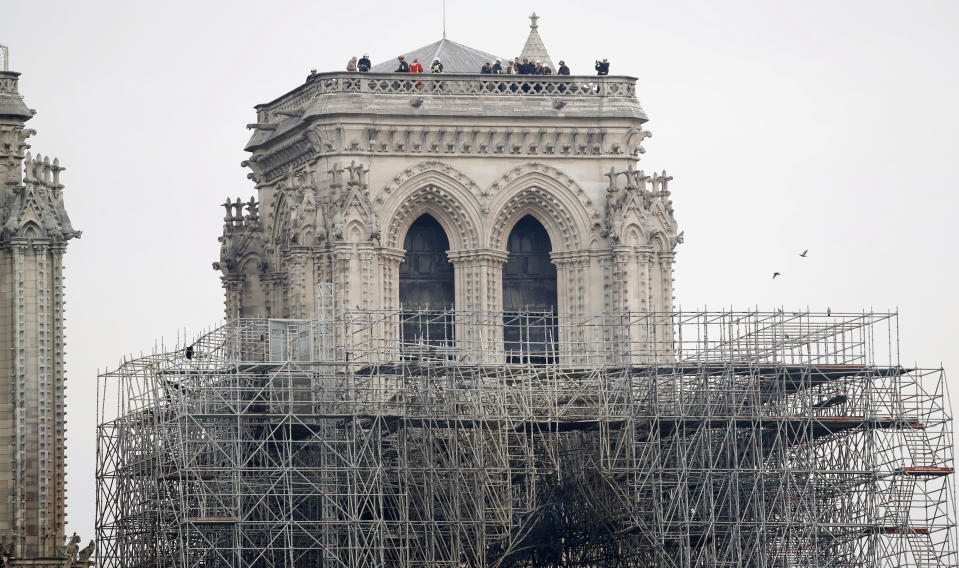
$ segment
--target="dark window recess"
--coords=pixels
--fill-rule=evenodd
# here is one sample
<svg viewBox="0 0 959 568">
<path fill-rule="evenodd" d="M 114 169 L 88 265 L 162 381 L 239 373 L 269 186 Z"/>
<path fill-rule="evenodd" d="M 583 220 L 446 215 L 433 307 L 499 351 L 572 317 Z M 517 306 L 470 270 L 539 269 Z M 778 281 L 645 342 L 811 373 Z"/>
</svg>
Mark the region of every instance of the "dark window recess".
<svg viewBox="0 0 959 568">
<path fill-rule="evenodd" d="M 404 240 L 405 260 L 399 267 L 399 296 L 402 322 L 401 326 L 402 340 L 405 352 L 414 353 L 419 349 L 425 352 L 439 346 L 452 345 L 453 331 L 451 311 L 454 303 L 454 278 L 453 265 L 448 261 L 446 252 L 449 248 L 449 241 L 441 225 L 431 215 L 422 215 L 410 227 Z"/>
<path fill-rule="evenodd" d="M 550 259 L 551 243 L 548 233 L 541 223 L 532 216 L 526 215 L 516 224 L 510 233 L 507 246 L 509 257 L 504 267 L 503 282 L 504 331 L 504 343 L 509 362 L 546 362 L 554 357 L 557 331 L 556 313 L 557 297 L 557 282 L 556 269 Z"/>
</svg>

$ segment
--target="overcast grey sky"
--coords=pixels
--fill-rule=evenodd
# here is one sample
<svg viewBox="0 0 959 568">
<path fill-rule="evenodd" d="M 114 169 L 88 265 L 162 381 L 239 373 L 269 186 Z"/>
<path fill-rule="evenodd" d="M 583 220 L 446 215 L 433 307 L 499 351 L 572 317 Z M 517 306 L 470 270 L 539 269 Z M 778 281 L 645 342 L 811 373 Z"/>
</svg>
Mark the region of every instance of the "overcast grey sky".
<svg viewBox="0 0 959 568">
<path fill-rule="evenodd" d="M 447 37 L 488 52 L 516 56 L 527 38 L 530 12 L 538 11 L 541 35 L 554 60 L 565 59 L 575 72 L 589 72 L 594 58 L 609 57 L 612 73 L 638 76 L 638 95 L 651 120 L 641 168 L 669 171 L 676 215 L 687 238 L 677 255 L 676 294 L 680 306 L 722 308 L 900 309 L 903 363 L 952 369 L 953 384 L 959 375 L 956 231 L 959 74 L 959 3 L 947 1 L 618 1 L 614 2 L 447 1 Z M 350 56 L 369 50 L 375 63 L 441 38 L 441 2 L 130 1 L 58 2 L 4 0 L 0 7 L 0 42 L 11 47 L 11 68 L 22 73 L 20 88 L 28 105 L 35 109 L 33 151 L 58 156 L 65 166 L 66 206 L 83 239 L 71 243 L 67 254 L 69 529 L 92 537 L 94 512 L 95 387 L 97 368 L 114 367 L 123 354 L 152 351 L 155 339 L 208 328 L 223 316 L 216 261 L 224 197 L 253 195 L 254 189 L 240 165 L 255 104 L 271 100 L 301 83 L 310 68 L 342 70 Z"/>
</svg>

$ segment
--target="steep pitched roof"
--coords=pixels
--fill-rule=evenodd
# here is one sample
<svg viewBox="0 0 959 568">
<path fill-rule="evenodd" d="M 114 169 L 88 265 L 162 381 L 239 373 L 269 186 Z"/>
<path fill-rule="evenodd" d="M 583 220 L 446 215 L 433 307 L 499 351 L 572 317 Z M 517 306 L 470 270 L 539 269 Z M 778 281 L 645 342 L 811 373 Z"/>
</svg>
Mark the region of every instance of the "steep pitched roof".
<svg viewBox="0 0 959 568">
<path fill-rule="evenodd" d="M 433 60 L 439 58 L 444 67 L 444 73 L 479 73 L 482 66 L 487 62 L 493 63 L 497 59 L 502 59 L 501 57 L 460 44 L 444 38 L 438 41 L 402 54 L 408 63 L 412 63 L 413 59 L 418 59 L 423 66 L 425 71 L 429 72 Z M 394 58 L 374 65 L 370 71 L 378 73 L 386 73 L 395 71 L 398 66 L 397 58 Z"/>
<path fill-rule="evenodd" d="M 552 61 L 543 42 L 538 33 L 538 29 L 537 20 L 540 18 L 534 13 L 529 17 L 531 20 L 530 33 L 519 57 L 533 59 L 546 65 L 554 72 L 557 70 Z"/>
</svg>

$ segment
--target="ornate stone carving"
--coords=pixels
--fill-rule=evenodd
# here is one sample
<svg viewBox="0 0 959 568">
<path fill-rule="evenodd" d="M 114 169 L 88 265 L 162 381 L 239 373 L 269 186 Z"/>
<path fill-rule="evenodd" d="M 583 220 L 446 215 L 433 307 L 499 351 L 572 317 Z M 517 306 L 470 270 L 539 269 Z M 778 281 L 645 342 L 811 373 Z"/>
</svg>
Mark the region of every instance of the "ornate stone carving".
<svg viewBox="0 0 959 568">
<path fill-rule="evenodd" d="M 604 175 L 609 181 L 604 224 L 600 233 L 612 243 L 627 242 L 624 228 L 628 226 L 640 227 L 644 236 L 642 241 L 647 243 L 654 231 L 661 231 L 669 235 L 675 235 L 677 226 L 669 199 L 668 182 L 673 179 L 663 171 L 660 175 L 647 176 L 643 170 L 634 170 L 631 165 L 624 171 L 616 172 L 614 168 Z M 670 250 L 681 241 L 675 236 L 667 239 Z M 619 176 L 625 177 L 625 187 L 621 192 L 616 181 Z M 653 190 L 646 189 L 651 182 Z M 654 218 L 657 223 L 651 223 Z"/>
<path fill-rule="evenodd" d="M 625 138 L 624 145 L 631 156 L 636 156 L 639 154 L 644 154 L 646 150 L 642 145 L 643 140 L 652 137 L 652 133 L 640 127 L 641 128 L 630 128 L 627 132 Z"/>
<path fill-rule="evenodd" d="M 426 160 L 418 163 L 404 170 L 395 176 L 383 189 L 383 195 L 389 195 L 399 187 L 415 176 L 421 175 L 427 172 L 436 172 L 445 175 L 460 185 L 468 189 L 469 192 L 476 196 L 480 196 L 480 189 L 468 176 L 456 169 L 442 162 L 433 160 Z"/>
<path fill-rule="evenodd" d="M 470 204 L 460 196 L 457 196 L 452 188 L 443 186 L 426 174 L 413 180 L 421 179 L 427 185 L 410 184 L 411 191 L 403 193 L 402 200 L 396 205 L 387 207 L 392 211 L 386 226 L 384 245 L 393 248 L 401 248 L 406 229 L 416 218 L 425 213 L 431 214 L 444 228 L 454 248 L 477 248 L 481 241 L 479 225 L 475 220 L 477 216 L 475 202 Z"/>
<path fill-rule="evenodd" d="M 522 177 L 534 173 L 542 174 L 571 191 L 589 212 L 591 217 L 599 218 L 599 214 L 592 209 L 592 202 L 583 189 L 574 179 L 558 169 L 539 162 L 529 162 L 512 169 L 492 183 L 483 193 L 484 197 L 493 195 Z"/>
<path fill-rule="evenodd" d="M 74 230 L 64 207 L 62 191 L 64 187 L 60 182 L 59 175 L 65 168 L 61 167 L 57 159 L 50 161 L 49 157 L 38 156 L 34 159 L 27 152 L 23 161 L 23 173 L 22 184 L 15 182 L 5 188 L 0 208 L 0 242 L 16 238 L 49 239 L 56 242 L 64 242 L 72 238 L 80 237 L 81 232 Z"/>
</svg>

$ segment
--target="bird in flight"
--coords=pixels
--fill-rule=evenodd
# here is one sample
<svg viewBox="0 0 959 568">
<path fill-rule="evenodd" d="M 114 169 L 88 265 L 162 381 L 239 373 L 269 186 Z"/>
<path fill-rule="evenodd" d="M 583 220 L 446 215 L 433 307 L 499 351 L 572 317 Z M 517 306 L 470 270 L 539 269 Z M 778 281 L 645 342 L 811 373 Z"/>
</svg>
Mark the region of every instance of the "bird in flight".
<svg viewBox="0 0 959 568">
<path fill-rule="evenodd" d="M 807 257 L 808 249 L 807 249 L 798 255 L 801 257 L 805 258 Z"/>
<path fill-rule="evenodd" d="M 781 273 L 779 272 L 774 272 L 772 278 L 774 279 L 781 275 Z"/>
</svg>

